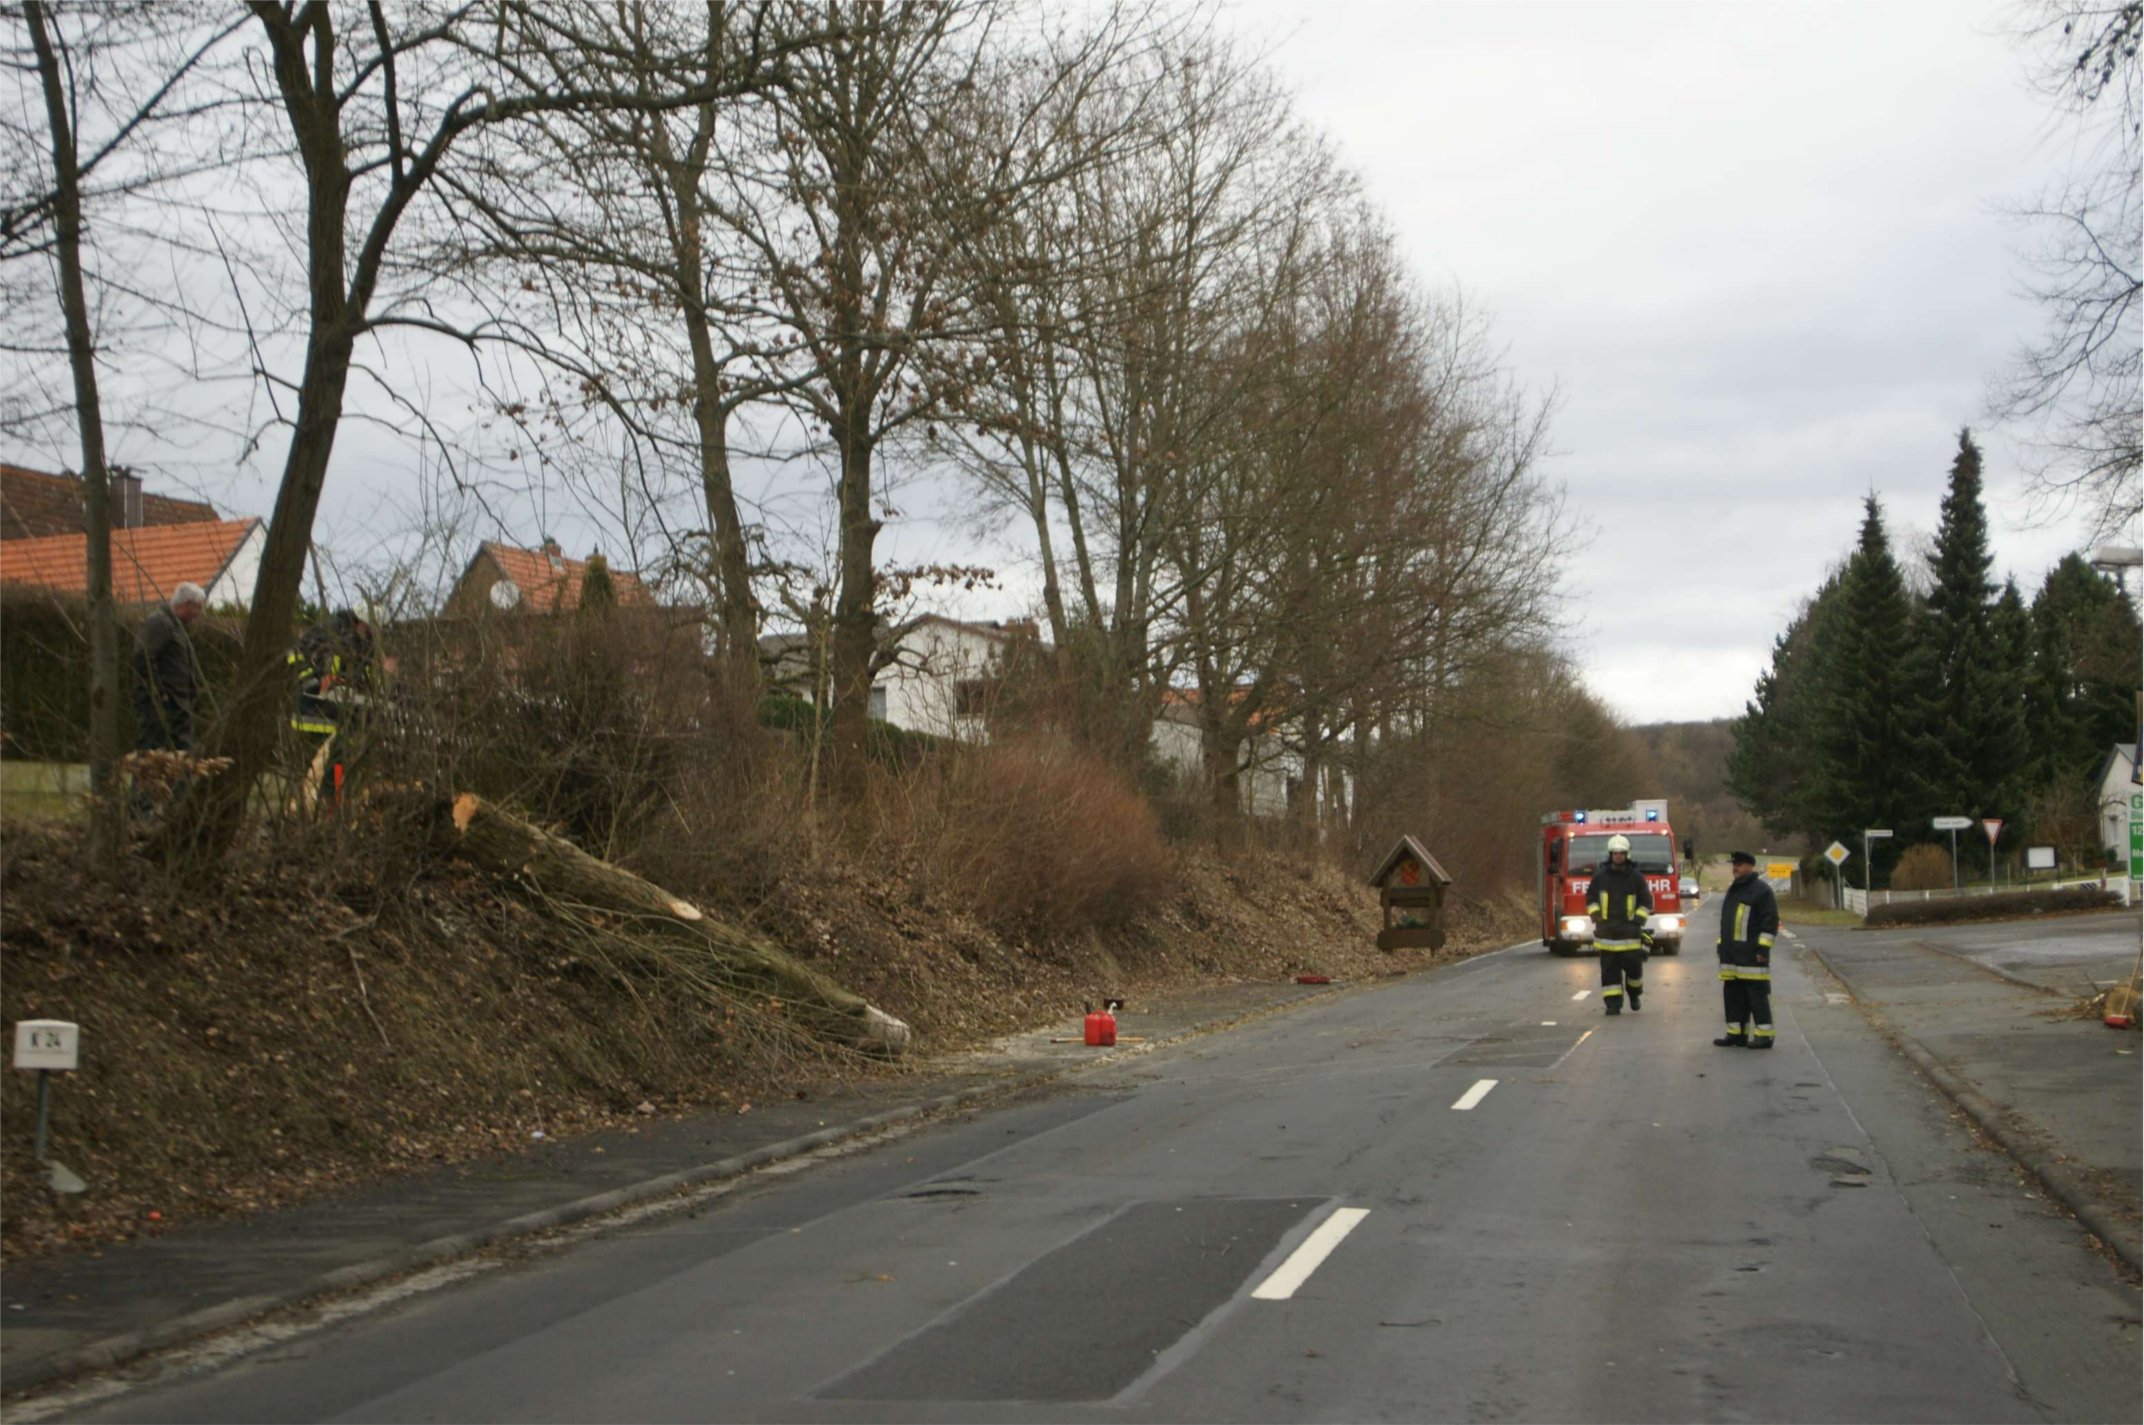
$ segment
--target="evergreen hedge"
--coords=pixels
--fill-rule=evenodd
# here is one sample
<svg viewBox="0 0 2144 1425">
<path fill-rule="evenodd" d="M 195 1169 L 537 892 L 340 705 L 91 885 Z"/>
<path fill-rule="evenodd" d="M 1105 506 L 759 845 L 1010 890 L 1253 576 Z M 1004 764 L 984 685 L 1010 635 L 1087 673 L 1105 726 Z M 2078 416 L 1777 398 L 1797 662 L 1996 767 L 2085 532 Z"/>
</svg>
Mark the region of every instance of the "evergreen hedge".
<svg viewBox="0 0 2144 1425">
<path fill-rule="evenodd" d="M 0 588 L 0 755 L 12 760 L 75 762 L 88 761 L 89 731 L 88 689 L 90 660 L 87 600 L 24 587 Z M 205 615 L 191 630 L 203 677 L 197 729 L 212 709 L 216 689 L 230 684 L 240 648 L 237 620 Z M 133 746 L 132 661 L 134 635 L 148 609 L 121 609 L 116 689 L 121 707 L 121 737 L 127 747 Z"/>
<path fill-rule="evenodd" d="M 1870 928 L 2013 918 L 2053 912 L 2103 909 L 2120 903 L 2117 892 L 2092 886 L 2064 888 L 1882 904 L 1871 908 L 1865 922 Z"/>
</svg>

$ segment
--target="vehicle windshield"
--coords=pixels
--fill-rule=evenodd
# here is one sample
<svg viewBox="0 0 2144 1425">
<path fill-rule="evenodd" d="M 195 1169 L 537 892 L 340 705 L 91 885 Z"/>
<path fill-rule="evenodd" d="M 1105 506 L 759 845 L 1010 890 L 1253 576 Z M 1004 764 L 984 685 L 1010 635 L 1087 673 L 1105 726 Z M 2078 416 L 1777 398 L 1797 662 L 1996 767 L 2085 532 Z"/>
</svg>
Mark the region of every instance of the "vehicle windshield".
<svg viewBox="0 0 2144 1425">
<path fill-rule="evenodd" d="M 1665 834 L 1624 834 L 1630 841 L 1630 859 L 1635 868 L 1642 872 L 1664 874 L 1672 868 L 1672 838 Z M 1589 874 L 1606 861 L 1608 840 L 1614 833 L 1599 833 L 1570 837 L 1567 874 Z"/>
</svg>

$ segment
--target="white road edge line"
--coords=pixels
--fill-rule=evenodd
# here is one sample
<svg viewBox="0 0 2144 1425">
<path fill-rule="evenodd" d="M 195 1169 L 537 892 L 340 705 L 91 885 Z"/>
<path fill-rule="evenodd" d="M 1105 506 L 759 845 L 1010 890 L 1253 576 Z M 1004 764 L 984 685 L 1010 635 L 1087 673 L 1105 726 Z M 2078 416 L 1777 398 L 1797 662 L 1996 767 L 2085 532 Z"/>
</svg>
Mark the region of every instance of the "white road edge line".
<svg viewBox="0 0 2144 1425">
<path fill-rule="evenodd" d="M 1252 1298 L 1262 1300 L 1288 1300 L 1363 1219 L 1369 1215 L 1369 1209 L 1353 1208 L 1338 1208 L 1314 1230 L 1265 1281 L 1253 1291 Z"/>
<path fill-rule="evenodd" d="M 1498 1083 L 1496 1079 L 1485 1079 L 1476 1082 L 1466 1093 L 1451 1106 L 1454 1111 L 1470 1111 L 1479 1104 Z"/>
<path fill-rule="evenodd" d="M 1580 1001 L 1586 999 L 1591 993 L 1591 989 L 1579 991 L 1571 997 L 1573 1001 Z"/>
</svg>

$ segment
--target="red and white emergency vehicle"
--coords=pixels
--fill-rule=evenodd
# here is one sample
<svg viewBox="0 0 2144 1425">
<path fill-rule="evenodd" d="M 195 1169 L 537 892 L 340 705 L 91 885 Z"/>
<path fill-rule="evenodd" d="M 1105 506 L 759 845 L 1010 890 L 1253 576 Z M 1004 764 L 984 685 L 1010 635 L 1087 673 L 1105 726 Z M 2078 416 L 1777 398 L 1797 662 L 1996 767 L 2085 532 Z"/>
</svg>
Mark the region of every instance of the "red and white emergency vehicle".
<svg viewBox="0 0 2144 1425">
<path fill-rule="evenodd" d="M 1609 838 L 1620 834 L 1629 839 L 1631 864 L 1646 878 L 1654 906 L 1649 923 L 1657 951 L 1679 954 L 1687 917 L 1680 891 L 1680 864 L 1676 837 L 1668 820 L 1666 799 L 1646 799 L 1622 809 L 1557 811 L 1543 815 L 1540 864 L 1540 910 L 1542 943 L 1555 954 L 1569 956 L 1592 950 L 1593 926 L 1585 906 L 1592 873 L 1607 860 Z"/>
</svg>

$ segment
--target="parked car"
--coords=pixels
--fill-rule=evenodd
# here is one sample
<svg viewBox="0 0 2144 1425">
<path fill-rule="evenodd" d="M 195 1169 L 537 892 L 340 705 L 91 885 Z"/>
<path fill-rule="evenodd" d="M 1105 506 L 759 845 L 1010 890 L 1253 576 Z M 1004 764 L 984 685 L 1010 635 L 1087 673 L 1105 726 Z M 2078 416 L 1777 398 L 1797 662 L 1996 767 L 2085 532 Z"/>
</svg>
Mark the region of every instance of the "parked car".
<svg viewBox="0 0 2144 1425">
<path fill-rule="evenodd" d="M 1701 899 L 1701 890 L 1697 878 L 1685 876 L 1680 879 L 1680 896 L 1686 902 L 1693 903 Z"/>
</svg>

